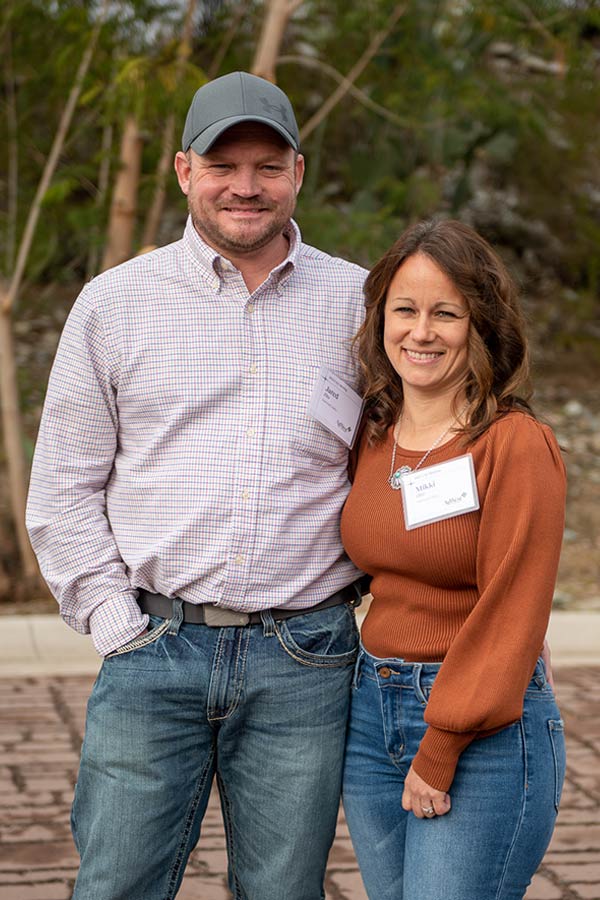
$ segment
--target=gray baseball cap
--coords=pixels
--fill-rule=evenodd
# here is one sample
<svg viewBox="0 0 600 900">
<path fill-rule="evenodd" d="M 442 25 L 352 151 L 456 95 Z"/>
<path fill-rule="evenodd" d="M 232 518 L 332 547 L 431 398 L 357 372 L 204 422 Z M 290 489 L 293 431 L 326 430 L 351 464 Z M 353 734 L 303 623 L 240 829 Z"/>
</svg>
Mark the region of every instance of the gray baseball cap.
<svg viewBox="0 0 600 900">
<path fill-rule="evenodd" d="M 184 152 L 190 148 L 199 155 L 205 154 L 224 131 L 236 124 L 247 121 L 263 123 L 277 131 L 294 150 L 299 150 L 299 133 L 291 103 L 284 92 L 269 81 L 245 72 L 234 72 L 218 78 L 203 85 L 196 93 L 189 108 L 183 132 L 182 143 Z"/>
</svg>

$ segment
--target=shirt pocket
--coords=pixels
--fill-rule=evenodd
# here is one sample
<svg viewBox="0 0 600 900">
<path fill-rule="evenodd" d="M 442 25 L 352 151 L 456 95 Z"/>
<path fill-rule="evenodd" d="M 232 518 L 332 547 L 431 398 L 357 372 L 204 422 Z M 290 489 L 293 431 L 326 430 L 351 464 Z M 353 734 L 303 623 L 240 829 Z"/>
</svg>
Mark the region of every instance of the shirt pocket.
<svg viewBox="0 0 600 900">
<path fill-rule="evenodd" d="M 313 390 L 317 381 L 320 366 L 315 364 L 293 369 L 292 377 L 297 387 L 297 414 L 295 418 L 298 425 L 290 432 L 289 447 L 301 468 L 320 468 L 343 465 L 347 462 L 348 447 L 337 437 L 330 432 L 318 421 L 309 414 L 309 407 Z M 349 383 L 341 372 L 340 376 Z"/>
</svg>

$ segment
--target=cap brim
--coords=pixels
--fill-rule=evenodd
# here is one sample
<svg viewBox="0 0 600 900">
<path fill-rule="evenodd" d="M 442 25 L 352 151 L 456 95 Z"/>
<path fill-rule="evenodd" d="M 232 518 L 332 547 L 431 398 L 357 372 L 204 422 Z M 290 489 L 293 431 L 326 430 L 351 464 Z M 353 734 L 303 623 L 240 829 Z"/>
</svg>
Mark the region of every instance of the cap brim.
<svg viewBox="0 0 600 900">
<path fill-rule="evenodd" d="M 270 119 L 262 117 L 247 115 L 239 115 L 220 120 L 208 127 L 190 143 L 189 148 L 199 155 L 204 155 L 221 135 L 227 130 L 237 124 L 244 122 L 257 122 L 265 125 L 277 132 L 296 152 L 299 148 L 299 144 L 296 138 L 282 126 Z"/>
</svg>

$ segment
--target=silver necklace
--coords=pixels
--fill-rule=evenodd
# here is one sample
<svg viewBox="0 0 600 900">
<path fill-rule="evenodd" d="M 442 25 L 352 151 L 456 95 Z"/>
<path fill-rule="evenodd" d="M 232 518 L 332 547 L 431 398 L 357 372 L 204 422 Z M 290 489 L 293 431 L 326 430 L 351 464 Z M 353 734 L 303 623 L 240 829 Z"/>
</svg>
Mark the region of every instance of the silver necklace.
<svg viewBox="0 0 600 900">
<path fill-rule="evenodd" d="M 390 471 L 388 482 L 393 490 L 400 490 L 403 476 L 407 475 L 412 471 L 417 471 L 431 454 L 439 445 L 451 430 L 456 422 L 460 419 L 468 406 L 468 402 L 460 411 L 447 428 L 442 433 L 416 464 L 413 470 L 409 465 L 404 465 L 394 471 L 397 443 L 394 436 Z"/>
</svg>

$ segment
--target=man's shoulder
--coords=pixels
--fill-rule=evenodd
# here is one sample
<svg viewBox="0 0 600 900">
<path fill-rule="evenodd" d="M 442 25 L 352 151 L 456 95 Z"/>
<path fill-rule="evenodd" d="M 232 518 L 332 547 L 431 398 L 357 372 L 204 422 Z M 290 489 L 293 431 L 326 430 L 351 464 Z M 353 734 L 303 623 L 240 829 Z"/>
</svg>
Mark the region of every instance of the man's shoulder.
<svg viewBox="0 0 600 900">
<path fill-rule="evenodd" d="M 149 278 L 154 278 L 157 274 L 170 272 L 183 250 L 183 241 L 179 240 L 173 243 L 142 253 L 113 267 L 94 277 L 88 284 L 96 290 L 135 283 L 142 285 Z"/>
<path fill-rule="evenodd" d="M 132 303 L 136 305 L 156 296 L 157 292 L 162 296 L 166 291 L 166 283 L 173 284 L 178 277 L 182 267 L 182 241 L 181 240 L 134 257 L 95 276 L 84 285 L 73 306 L 73 311 L 87 311 L 93 315 L 95 310 L 102 315 L 102 311 L 109 315 L 118 315 L 120 311 Z"/>
<path fill-rule="evenodd" d="M 322 250 L 308 244 L 302 243 L 300 248 L 299 261 L 306 266 L 322 271 L 330 270 L 333 274 L 343 272 L 346 277 L 349 276 L 363 283 L 369 271 L 358 264 L 340 257 L 333 256 Z"/>
</svg>

